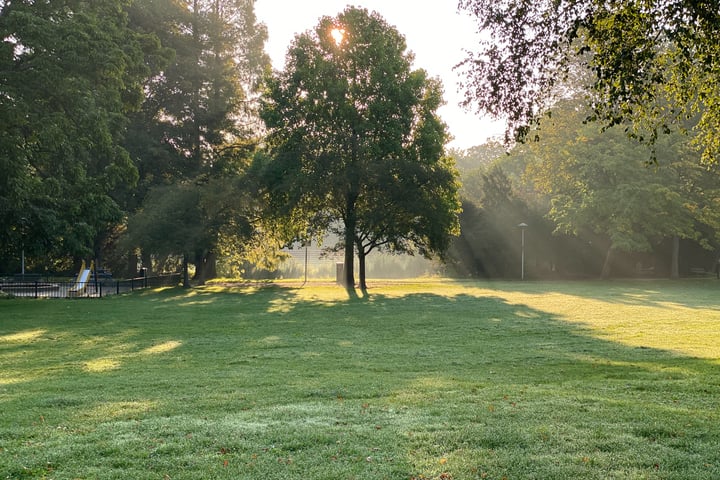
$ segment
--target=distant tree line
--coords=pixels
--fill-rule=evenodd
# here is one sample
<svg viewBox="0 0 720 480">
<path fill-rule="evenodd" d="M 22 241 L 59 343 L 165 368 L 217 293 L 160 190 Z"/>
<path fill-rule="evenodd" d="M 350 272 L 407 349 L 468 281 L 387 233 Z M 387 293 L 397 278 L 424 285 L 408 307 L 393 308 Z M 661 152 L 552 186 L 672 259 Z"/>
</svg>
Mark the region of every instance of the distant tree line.
<svg viewBox="0 0 720 480">
<path fill-rule="evenodd" d="M 627 137 L 623 128 L 601 129 L 598 124 L 582 122 L 587 114 L 582 99 L 572 97 L 556 103 L 552 117 L 541 120 L 538 140 L 519 144 L 505 153 L 499 153 L 501 144 L 493 143 L 456 154 L 465 168 L 461 170 L 463 209 L 460 219 L 462 233 L 450 248 L 451 272 L 463 276 L 518 278 L 520 274 L 521 223 L 526 223 L 526 272 L 534 278 L 583 278 L 619 276 L 650 276 L 675 277 L 702 272 L 714 273 L 720 245 L 720 170 L 716 164 L 701 166 L 699 151 L 691 146 L 691 139 L 679 133 L 663 136 L 656 141 L 655 163 L 650 161 L 651 149 Z"/>
</svg>

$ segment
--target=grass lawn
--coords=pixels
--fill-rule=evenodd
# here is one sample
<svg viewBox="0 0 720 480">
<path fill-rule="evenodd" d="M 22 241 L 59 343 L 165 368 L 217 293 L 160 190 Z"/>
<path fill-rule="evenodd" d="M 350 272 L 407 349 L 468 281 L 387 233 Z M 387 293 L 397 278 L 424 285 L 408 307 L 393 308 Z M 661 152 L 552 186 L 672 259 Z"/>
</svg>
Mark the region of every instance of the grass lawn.
<svg viewBox="0 0 720 480">
<path fill-rule="evenodd" d="M 696 280 L 678 282 L 482 283 L 435 281 L 373 285 L 368 298 L 350 300 L 340 287 L 204 287 L 191 290 L 171 289 L 93 300 L 0 300 L 0 479 L 405 479 L 720 479 L 720 281 Z"/>
</svg>

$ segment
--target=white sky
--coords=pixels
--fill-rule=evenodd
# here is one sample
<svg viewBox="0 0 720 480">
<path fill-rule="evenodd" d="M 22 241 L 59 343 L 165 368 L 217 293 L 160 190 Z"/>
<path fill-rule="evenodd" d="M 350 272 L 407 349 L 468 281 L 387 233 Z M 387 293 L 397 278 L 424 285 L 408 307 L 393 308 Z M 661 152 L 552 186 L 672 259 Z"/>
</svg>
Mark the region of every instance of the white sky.
<svg viewBox="0 0 720 480">
<path fill-rule="evenodd" d="M 477 36 L 472 19 L 464 13 L 457 13 L 457 0 L 357 0 L 353 1 L 343 0 L 256 0 L 255 9 L 258 20 L 267 26 L 269 35 L 266 49 L 276 69 L 284 69 L 284 60 L 287 49 L 296 34 L 314 28 L 322 16 L 335 16 L 344 10 L 348 4 L 359 6 L 377 12 L 406 37 L 408 49 L 415 54 L 415 68 L 423 68 L 432 76 L 440 77 L 444 83 L 446 105 L 440 108 L 439 113 L 447 124 L 454 139 L 448 146 L 463 149 L 484 143 L 489 138 L 503 135 L 504 124 L 465 110 L 459 106 L 463 96 L 458 91 L 459 75 L 452 68 L 464 58 L 463 48 L 474 49 L 477 44 Z"/>
</svg>

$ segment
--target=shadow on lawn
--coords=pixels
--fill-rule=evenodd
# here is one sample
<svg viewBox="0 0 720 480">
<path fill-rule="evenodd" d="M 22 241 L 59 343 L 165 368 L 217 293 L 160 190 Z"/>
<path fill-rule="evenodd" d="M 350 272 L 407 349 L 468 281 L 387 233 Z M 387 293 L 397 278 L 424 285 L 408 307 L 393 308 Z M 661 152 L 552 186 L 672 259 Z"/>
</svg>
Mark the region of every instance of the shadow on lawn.
<svg viewBox="0 0 720 480">
<path fill-rule="evenodd" d="M 88 312 L 64 322 L 62 317 L 24 318 L 3 321 L 0 332 L 0 358 L 6 385 L 24 383 L 21 379 L 42 378 L 48 375 L 117 371 L 125 364 L 152 363 L 167 356 L 192 354 L 202 360 L 213 342 L 237 334 L 238 342 L 234 345 L 222 340 L 221 345 L 230 347 L 226 355 L 247 356 L 241 347 L 251 345 L 250 351 L 278 350 L 281 345 L 288 353 L 287 362 L 298 358 L 294 355 L 309 351 L 318 357 L 336 356 L 344 369 L 346 361 L 365 362 L 368 369 L 382 371 L 392 358 L 409 371 L 427 372 L 461 363 L 483 367 L 472 373 L 489 378 L 487 368 L 507 379 L 537 374 L 533 381 L 556 380 L 564 371 L 542 369 L 546 365 L 564 364 L 564 369 L 587 371 L 594 377 L 606 370 L 596 368 L 605 361 L 611 371 L 635 368 L 632 363 L 660 362 L 650 370 L 661 371 L 664 364 L 673 369 L 678 362 L 692 364 L 693 360 L 660 350 L 630 347 L 600 339 L 591 329 L 554 318 L 551 314 L 522 305 L 510 304 L 500 297 L 465 294 L 445 296 L 428 293 L 412 293 L 398 297 L 375 293 L 364 299 L 299 298 L 297 288 L 265 287 L 223 290 L 170 290 L 153 294 L 143 293 L 133 298 L 132 319 L 124 311 L 119 318 L 105 312 L 101 318 Z M 58 301 L 52 305 L 62 309 L 67 305 Z M 702 361 L 700 371 L 706 371 L 707 365 Z M 268 337 L 278 340 L 263 343 Z M 90 311 L 96 306 L 86 303 Z"/>
<path fill-rule="evenodd" d="M 367 299 L 339 299 L 282 287 L 230 289 L 170 290 L 87 304 L 73 314 L 52 315 L 69 304 L 49 301 L 38 307 L 17 308 L 0 323 L 0 405 L 7 416 L 0 427 L 0 438 L 10 439 L 0 458 L 13 451 L 30 463 L 42 463 L 49 454 L 30 445 L 59 437 L 57 426 L 79 423 L 81 431 L 105 430 L 150 444 L 160 435 L 164 443 L 217 460 L 216 449 L 247 459 L 272 445 L 279 459 L 293 457 L 298 474 L 320 468 L 353 468 L 357 478 L 391 478 L 379 463 L 370 461 L 380 447 L 404 478 L 422 475 L 433 479 L 455 467 L 455 478 L 471 478 L 471 470 L 494 464 L 493 477 L 524 478 L 531 470 L 544 478 L 578 478 L 574 463 L 595 454 L 599 470 L 635 466 L 649 475 L 659 462 L 678 460 L 692 441 L 692 454 L 707 464 L 720 465 L 716 448 L 720 435 L 716 420 L 720 387 L 716 363 L 654 349 L 630 347 L 597 338 L 592 331 L 527 306 L 511 304 L 499 297 L 462 293 L 451 296 L 422 292 L 395 296 L 372 290 Z M 284 463 L 268 461 L 264 477 L 277 477 Z M 352 437 L 356 443 L 337 453 L 329 448 Z M 64 462 L 82 466 L 81 447 Z M 513 457 L 512 450 L 536 461 L 531 466 Z M 123 457 L 121 449 L 107 453 L 109 464 Z M 83 435 L 68 433 L 67 442 Z M 558 472 L 558 460 L 569 463 Z M 111 308 L 127 302 L 124 311 Z M 322 439 L 324 450 L 312 444 Z M 142 428 L 143 422 L 162 427 Z"/>
</svg>

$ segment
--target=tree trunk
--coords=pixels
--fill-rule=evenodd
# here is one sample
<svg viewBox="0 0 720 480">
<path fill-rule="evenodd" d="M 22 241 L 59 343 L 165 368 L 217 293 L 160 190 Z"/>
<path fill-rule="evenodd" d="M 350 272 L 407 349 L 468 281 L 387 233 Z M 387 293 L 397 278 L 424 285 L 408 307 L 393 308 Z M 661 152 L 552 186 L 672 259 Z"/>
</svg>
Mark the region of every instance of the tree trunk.
<svg viewBox="0 0 720 480">
<path fill-rule="evenodd" d="M 671 266 L 671 279 L 679 279 L 679 261 L 680 243 L 680 239 L 677 235 L 673 237 L 672 253 Z"/>
<path fill-rule="evenodd" d="M 184 254 L 183 257 L 183 287 L 186 288 L 190 288 L 189 270 L 188 267 L 188 254 Z"/>
<path fill-rule="evenodd" d="M 363 251 L 362 247 L 358 247 L 359 271 L 359 286 L 364 295 L 367 292 L 366 275 L 365 269 L 366 265 L 366 255 Z"/>
<path fill-rule="evenodd" d="M 94 256 L 95 269 L 104 268 L 104 263 L 103 250 L 102 246 L 106 239 L 106 235 L 102 235 L 98 234 L 96 237 L 93 250 Z"/>
<path fill-rule="evenodd" d="M 211 252 L 196 253 L 196 272 L 194 278 L 200 285 L 204 285 L 209 279 L 213 279 L 217 276 L 216 269 L 216 263 L 217 257 L 215 253 L 211 251 Z"/>
<path fill-rule="evenodd" d="M 354 242 L 353 235 L 346 233 L 345 236 L 344 246 L 345 250 L 344 257 L 344 285 L 346 289 L 350 290 L 354 288 Z"/>
<path fill-rule="evenodd" d="M 344 245 L 345 250 L 344 255 L 344 265 L 345 283 L 344 285 L 348 292 L 354 291 L 354 259 L 355 231 L 357 222 L 354 199 L 348 198 L 346 204 L 345 232 Z"/>
<path fill-rule="evenodd" d="M 192 157 L 194 161 L 194 168 L 200 169 L 202 164 L 202 127 L 198 118 L 200 114 L 200 104 L 201 80 L 194 74 L 191 81 L 192 83 L 192 98 L 190 107 L 193 119 Z M 198 0 L 193 0 L 193 6 L 191 27 L 192 29 L 193 47 L 197 55 L 196 61 L 199 66 L 201 62 L 200 50 L 202 49 L 201 43 L 200 20 L 200 10 Z"/>
<path fill-rule="evenodd" d="M 213 279 L 217 277 L 217 255 L 212 251 L 204 253 L 200 256 L 198 264 L 199 280 L 203 285 L 209 280 Z"/>
<path fill-rule="evenodd" d="M 613 250 L 611 245 L 607 251 L 606 257 L 602 268 L 601 275 L 601 279 L 606 279 L 610 277 L 611 271 L 611 266 L 612 256 Z"/>
<path fill-rule="evenodd" d="M 128 251 L 127 274 L 129 277 L 133 277 L 137 276 L 138 272 L 138 258 L 137 251 L 135 249 Z"/>
</svg>

